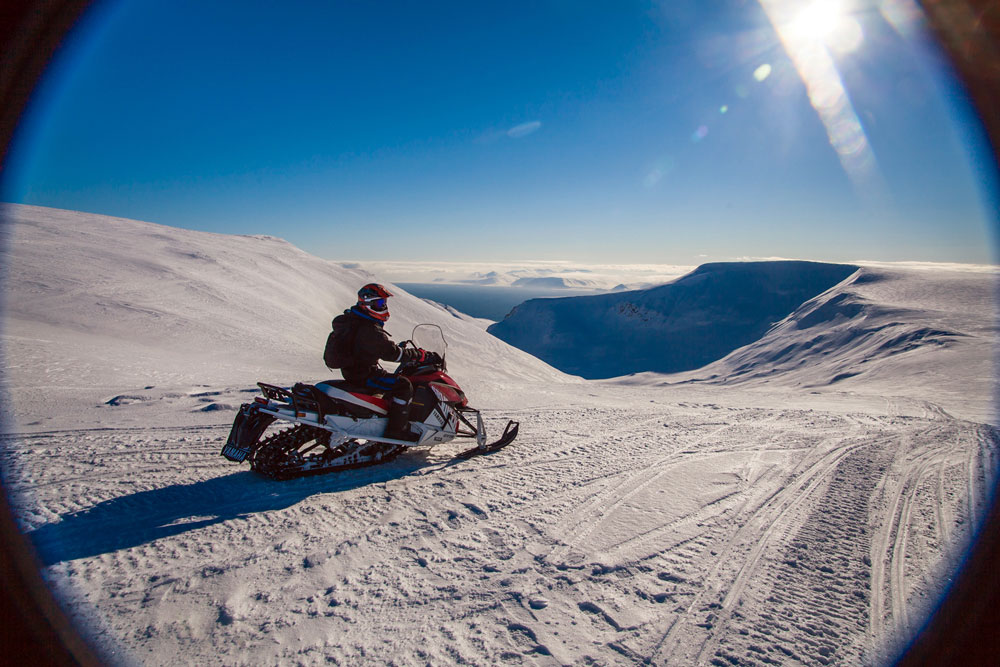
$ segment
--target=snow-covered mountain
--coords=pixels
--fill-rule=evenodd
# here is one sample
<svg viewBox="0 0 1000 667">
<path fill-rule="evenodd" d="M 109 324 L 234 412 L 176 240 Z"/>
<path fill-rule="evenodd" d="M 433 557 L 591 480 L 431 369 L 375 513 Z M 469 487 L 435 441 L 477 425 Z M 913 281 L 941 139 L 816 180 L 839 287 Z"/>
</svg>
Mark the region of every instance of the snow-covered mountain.
<svg viewBox="0 0 1000 667">
<path fill-rule="evenodd" d="M 886 397 L 931 397 L 954 412 L 994 420 L 993 398 L 996 384 L 994 357 L 998 328 L 995 313 L 997 274 L 991 270 L 976 272 L 943 268 L 887 268 L 864 265 L 844 281 L 799 306 L 758 339 L 715 362 L 695 370 L 669 376 L 646 372 L 617 381 L 637 384 L 698 383 L 839 391 Z"/>
<path fill-rule="evenodd" d="M 625 384 L 647 385 L 681 383 L 783 387 L 852 392 L 886 396 L 939 396 L 952 409 L 986 418 L 993 413 L 992 396 L 995 375 L 992 359 L 998 331 L 994 315 L 997 275 L 991 267 L 876 265 L 835 265 L 806 262 L 773 261 L 705 265 L 670 284 L 650 289 L 586 297 L 532 300 L 518 307 L 507 319 L 488 328 L 490 332 L 568 372 Z"/>
<path fill-rule="evenodd" d="M 864 375 L 867 384 L 887 376 L 896 384 L 900 377 L 932 372 L 941 377 L 990 377 L 990 367 L 969 374 L 970 368 L 956 368 L 963 363 L 963 356 L 947 354 L 956 348 L 980 347 L 983 355 L 965 354 L 964 358 L 988 358 L 998 327 L 990 314 L 995 292 L 995 277 L 991 274 L 932 272 L 917 273 L 895 270 L 862 267 L 844 282 L 806 302 L 772 328 L 759 340 L 696 372 L 691 377 L 712 378 L 725 383 L 749 382 L 774 377 L 781 383 L 805 386 L 825 386 Z M 935 354 L 913 354 L 919 351 Z"/>
<path fill-rule="evenodd" d="M 707 264 L 669 284 L 648 289 L 593 296 L 530 300 L 518 307 L 502 321 L 488 328 L 488 332 L 542 359 L 563 371 L 589 378 L 605 378 L 646 371 L 675 372 L 699 368 L 758 338 L 795 308 L 849 276 L 858 267 L 808 262 L 750 262 Z"/>
<path fill-rule="evenodd" d="M 43 386 L 48 401 L 100 403 L 102 399 L 152 386 L 219 383 L 251 385 L 258 380 L 286 383 L 337 376 L 323 365 L 322 352 L 332 318 L 355 303 L 357 288 L 379 278 L 362 270 L 317 258 L 278 238 L 207 233 L 118 218 L 24 205 L 2 206 L 7 238 L 3 256 L 5 295 L 4 348 L 12 363 L 6 382 L 24 408 L 37 407 Z M 393 285 L 392 313 L 386 327 L 397 342 L 408 338 L 415 323 L 430 322 L 441 325 L 449 345 L 449 369 L 471 395 L 487 402 L 512 380 L 551 382 L 574 381 L 544 363 L 484 332 L 483 324 L 413 296 Z"/>
</svg>

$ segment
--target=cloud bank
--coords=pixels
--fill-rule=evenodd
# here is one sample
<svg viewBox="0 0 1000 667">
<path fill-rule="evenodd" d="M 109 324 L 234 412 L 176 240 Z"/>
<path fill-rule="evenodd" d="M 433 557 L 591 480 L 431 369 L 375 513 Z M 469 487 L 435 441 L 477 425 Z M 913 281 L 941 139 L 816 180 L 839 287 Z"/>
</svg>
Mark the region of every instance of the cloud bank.
<svg viewBox="0 0 1000 667">
<path fill-rule="evenodd" d="M 602 290 L 643 289 L 667 283 L 696 269 L 695 265 L 655 264 L 591 264 L 568 261 L 546 261 L 448 262 L 369 260 L 341 263 L 347 268 L 362 268 L 387 282 L 420 283 L 465 284 L 505 287 L 510 286 L 539 286 Z M 973 273 L 1000 273 L 1000 267 L 994 265 L 921 262 L 883 262 L 871 260 L 858 260 L 847 263 L 870 267 L 961 271 Z M 774 261 L 800 258 L 766 257 L 751 257 L 727 258 L 722 261 Z"/>
<path fill-rule="evenodd" d="M 549 287 L 559 285 L 570 288 L 603 290 L 622 289 L 638 289 L 669 282 L 689 272 L 696 267 L 685 265 L 655 264 L 587 264 L 565 261 L 455 262 L 385 261 L 372 260 L 359 263 L 368 271 L 389 282 L 464 284 L 503 286 L 517 286 L 538 285 L 543 282 Z"/>
</svg>

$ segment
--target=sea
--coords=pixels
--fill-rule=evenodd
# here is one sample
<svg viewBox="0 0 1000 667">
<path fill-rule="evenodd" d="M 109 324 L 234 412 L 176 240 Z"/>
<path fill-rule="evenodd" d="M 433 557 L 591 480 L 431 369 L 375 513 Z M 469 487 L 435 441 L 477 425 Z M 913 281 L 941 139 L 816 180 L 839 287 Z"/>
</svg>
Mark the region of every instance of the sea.
<svg viewBox="0 0 1000 667">
<path fill-rule="evenodd" d="M 430 283 L 410 283 L 396 282 L 398 286 L 417 297 L 428 299 L 454 308 L 470 316 L 497 321 L 502 320 L 516 306 L 530 299 L 539 298 L 564 297 L 601 294 L 603 291 L 573 289 L 569 288 L 538 288 Z"/>
</svg>

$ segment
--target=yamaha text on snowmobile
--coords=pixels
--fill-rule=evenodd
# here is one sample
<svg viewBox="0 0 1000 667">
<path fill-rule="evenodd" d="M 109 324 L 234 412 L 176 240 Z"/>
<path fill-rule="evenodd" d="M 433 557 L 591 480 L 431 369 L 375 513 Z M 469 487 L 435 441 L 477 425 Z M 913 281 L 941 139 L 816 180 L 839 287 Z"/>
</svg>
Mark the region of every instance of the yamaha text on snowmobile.
<svg viewBox="0 0 1000 667">
<path fill-rule="evenodd" d="M 258 382 L 263 395 L 241 406 L 221 455 L 234 462 L 250 461 L 251 469 L 275 479 L 285 479 L 377 464 L 391 460 L 406 448 L 434 445 L 460 438 L 476 439 L 477 446 L 457 455 L 463 458 L 498 450 L 514 440 L 518 432 L 518 423 L 510 420 L 498 441 L 488 444 L 484 424 L 479 411 L 469 407 L 464 393 L 455 381 L 447 375 L 444 361 L 446 345 L 440 327 L 428 323 L 415 326 L 409 344 L 440 355 L 440 363 L 417 362 L 400 365 L 396 372 L 407 376 L 414 386 L 408 425 L 415 441 L 393 439 L 384 437 L 389 406 L 386 400 L 340 380 L 330 380 L 311 385 L 298 383 L 289 389 Z M 267 431 L 275 422 L 284 429 Z"/>
</svg>

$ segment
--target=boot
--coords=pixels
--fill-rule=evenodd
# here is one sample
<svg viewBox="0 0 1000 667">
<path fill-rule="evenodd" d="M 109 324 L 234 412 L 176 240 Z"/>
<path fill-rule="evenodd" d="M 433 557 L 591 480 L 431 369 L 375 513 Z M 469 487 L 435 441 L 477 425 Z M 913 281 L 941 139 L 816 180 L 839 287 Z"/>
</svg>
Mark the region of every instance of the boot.
<svg viewBox="0 0 1000 667">
<path fill-rule="evenodd" d="M 413 440 L 409 427 L 410 402 L 406 401 L 402 401 L 398 398 L 394 398 L 389 410 L 386 430 L 384 435 L 388 438 L 403 440 Z"/>
</svg>

